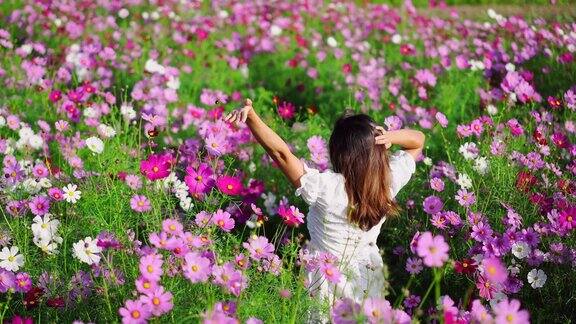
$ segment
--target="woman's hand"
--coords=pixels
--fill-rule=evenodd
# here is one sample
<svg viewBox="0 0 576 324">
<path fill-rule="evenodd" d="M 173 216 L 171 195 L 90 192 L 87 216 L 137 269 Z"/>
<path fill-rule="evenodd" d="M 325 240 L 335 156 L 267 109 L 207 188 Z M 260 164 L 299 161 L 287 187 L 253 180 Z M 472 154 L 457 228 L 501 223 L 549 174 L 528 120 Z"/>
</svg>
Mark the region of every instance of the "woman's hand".
<svg viewBox="0 0 576 324">
<path fill-rule="evenodd" d="M 393 135 L 393 131 L 387 131 L 381 126 L 374 127 L 378 130 L 381 135 L 376 135 L 375 140 L 376 145 L 384 145 L 386 149 L 388 149 L 392 146 L 393 142 L 392 135 Z"/>
<path fill-rule="evenodd" d="M 226 121 L 231 123 L 235 123 L 237 125 L 241 122 L 245 123 L 250 113 L 253 109 L 252 105 L 252 101 L 250 99 L 246 99 L 245 106 L 242 108 L 237 109 L 228 114 L 224 119 Z"/>
</svg>

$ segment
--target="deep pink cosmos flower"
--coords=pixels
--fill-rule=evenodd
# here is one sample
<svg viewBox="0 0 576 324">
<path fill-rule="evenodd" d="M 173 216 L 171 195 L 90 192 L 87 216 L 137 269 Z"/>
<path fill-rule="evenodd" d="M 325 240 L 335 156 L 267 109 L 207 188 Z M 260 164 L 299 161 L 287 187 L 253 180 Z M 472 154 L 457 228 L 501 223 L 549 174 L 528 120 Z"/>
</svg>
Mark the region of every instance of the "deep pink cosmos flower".
<svg viewBox="0 0 576 324">
<path fill-rule="evenodd" d="M 164 314 L 169 312 L 173 307 L 173 301 L 172 303 L 173 296 L 171 292 L 165 291 L 163 287 L 159 286 L 152 292 L 142 296 L 140 300 L 147 305 L 151 312 L 155 316 L 160 316 Z"/>
<path fill-rule="evenodd" d="M 119 313 L 122 318 L 122 322 L 125 324 L 137 324 L 146 323 L 151 316 L 151 312 L 149 306 L 141 300 L 127 300 L 122 308 L 119 309 Z"/>
<path fill-rule="evenodd" d="M 278 107 L 278 114 L 284 119 L 290 119 L 294 117 L 295 113 L 295 107 L 292 103 L 288 102 L 282 102 Z"/>
<path fill-rule="evenodd" d="M 205 163 L 201 163 L 196 170 L 192 166 L 187 167 L 186 172 L 187 173 L 184 179 L 186 184 L 189 188 L 189 192 L 193 197 L 197 197 L 206 192 L 214 186 L 213 172 L 210 166 Z"/>
<path fill-rule="evenodd" d="M 212 222 L 221 229 L 226 232 L 229 232 L 234 228 L 235 222 L 234 220 L 229 213 L 220 209 L 212 216 Z"/>
<path fill-rule="evenodd" d="M 166 154 L 154 154 L 150 155 L 147 159 L 140 162 L 140 170 L 142 174 L 146 176 L 150 180 L 156 180 L 161 179 L 166 177 L 170 174 L 170 170 L 172 166 L 173 159 L 170 154 L 164 153 Z"/>
<path fill-rule="evenodd" d="M 29 274 L 24 272 L 21 272 L 16 274 L 15 279 L 15 284 L 16 282 L 15 289 L 18 292 L 27 293 L 32 287 L 32 281 Z"/>
<path fill-rule="evenodd" d="M 150 202 L 146 196 L 142 195 L 135 195 L 131 198 L 130 203 L 130 205 L 133 210 L 140 213 L 149 211 L 151 210 L 151 206 Z"/>
<path fill-rule="evenodd" d="M 239 178 L 235 177 L 229 176 L 224 175 L 217 179 L 216 184 L 217 188 L 224 193 L 230 195 L 238 195 L 242 192 L 243 188 L 243 186 Z"/>
<path fill-rule="evenodd" d="M 64 199 L 63 192 L 60 188 L 54 187 L 49 189 L 48 190 L 48 194 L 52 199 L 56 201 L 60 201 Z"/>
<path fill-rule="evenodd" d="M 199 282 L 206 282 L 208 279 L 212 271 L 211 263 L 209 259 L 201 255 L 197 252 L 190 252 L 185 255 L 184 259 L 185 261 L 182 265 L 185 277 L 194 283 Z"/>
<path fill-rule="evenodd" d="M 285 224 L 291 227 L 298 227 L 299 225 L 304 223 L 304 214 L 301 213 L 298 208 L 294 206 L 290 206 L 289 209 L 287 204 L 283 204 L 281 203 L 278 209 L 278 215 L 283 219 Z"/>
<path fill-rule="evenodd" d="M 256 260 L 260 260 L 263 258 L 271 257 L 274 252 L 274 245 L 270 244 L 267 238 L 263 236 L 259 236 L 257 237 L 251 237 L 248 242 L 244 242 L 243 247 L 247 249 L 250 253 L 251 257 Z"/>
<path fill-rule="evenodd" d="M 431 232 L 426 232 L 421 234 L 418 240 L 417 250 L 417 254 L 422 257 L 425 265 L 429 267 L 441 267 L 448 259 L 448 255 L 449 247 L 446 243 L 443 236 L 439 235 L 433 236 Z"/>
<path fill-rule="evenodd" d="M 58 90 L 52 90 L 50 94 L 49 95 L 49 100 L 54 103 L 62 99 L 62 92 Z"/>
</svg>

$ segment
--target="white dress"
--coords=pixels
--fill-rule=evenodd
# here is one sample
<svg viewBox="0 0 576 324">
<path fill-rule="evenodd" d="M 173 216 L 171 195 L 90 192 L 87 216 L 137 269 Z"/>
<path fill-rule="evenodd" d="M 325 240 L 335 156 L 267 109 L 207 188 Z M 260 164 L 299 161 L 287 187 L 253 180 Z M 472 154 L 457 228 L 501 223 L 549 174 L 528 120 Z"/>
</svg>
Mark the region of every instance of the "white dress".
<svg viewBox="0 0 576 324">
<path fill-rule="evenodd" d="M 313 254 L 324 251 L 329 252 L 337 257 L 340 262 L 340 270 L 344 276 L 336 286 L 324 279 L 319 271 L 312 271 L 307 273 L 308 282 L 311 295 L 325 299 L 331 304 L 339 298 L 349 298 L 360 303 L 367 297 L 383 297 L 382 293 L 384 284 L 383 263 L 376 241 L 385 218 L 368 231 L 363 231 L 357 226 L 347 220 L 348 200 L 344 184 L 345 180 L 343 176 L 330 170 L 320 172 L 304 164 L 305 174 L 300 178 L 301 186 L 296 189 L 296 195 L 301 195 L 310 206 L 307 218 L 307 225 L 311 238 L 307 249 Z M 393 153 L 390 157 L 389 163 L 392 175 L 391 186 L 392 197 L 395 197 L 398 192 L 410 179 L 415 170 L 415 162 L 412 156 L 403 150 Z"/>
</svg>

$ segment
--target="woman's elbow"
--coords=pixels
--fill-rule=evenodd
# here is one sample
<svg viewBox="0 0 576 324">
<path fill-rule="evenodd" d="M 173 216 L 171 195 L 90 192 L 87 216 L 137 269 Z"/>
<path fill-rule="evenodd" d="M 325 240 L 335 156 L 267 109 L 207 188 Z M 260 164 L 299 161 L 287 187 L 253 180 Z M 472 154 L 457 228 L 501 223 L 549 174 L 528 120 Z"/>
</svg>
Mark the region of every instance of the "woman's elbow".
<svg viewBox="0 0 576 324">
<path fill-rule="evenodd" d="M 418 131 L 418 137 L 417 141 L 419 145 L 419 147 L 424 147 L 424 142 L 425 144 L 426 137 L 424 133 L 420 131 Z"/>
</svg>

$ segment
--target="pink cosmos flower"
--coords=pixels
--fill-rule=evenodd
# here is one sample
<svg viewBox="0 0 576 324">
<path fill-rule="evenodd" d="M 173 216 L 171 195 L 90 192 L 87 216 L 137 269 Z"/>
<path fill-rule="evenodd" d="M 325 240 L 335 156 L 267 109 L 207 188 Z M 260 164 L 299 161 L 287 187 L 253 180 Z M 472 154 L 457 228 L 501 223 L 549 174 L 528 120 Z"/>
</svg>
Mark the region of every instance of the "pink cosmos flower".
<svg viewBox="0 0 576 324">
<path fill-rule="evenodd" d="M 238 195 L 242 192 L 243 188 L 243 186 L 239 178 L 230 176 L 220 176 L 222 177 L 218 178 L 216 184 L 219 190 L 226 194 L 231 195 Z"/>
<path fill-rule="evenodd" d="M 446 116 L 442 113 L 441 112 L 437 112 L 435 115 L 435 117 L 438 122 L 441 126 L 441 127 L 446 128 L 448 125 L 448 120 Z"/>
<path fill-rule="evenodd" d="M 320 266 L 320 271 L 324 277 L 325 279 L 334 284 L 340 283 L 341 279 L 341 273 L 337 267 L 333 264 L 329 263 L 322 263 Z"/>
<path fill-rule="evenodd" d="M 166 177 L 170 174 L 170 170 L 172 166 L 172 156 L 169 154 L 151 154 L 147 159 L 140 162 L 140 170 L 142 174 L 146 176 L 150 180 L 156 180 L 161 179 Z"/>
<path fill-rule="evenodd" d="M 234 219 L 232 219 L 230 214 L 228 212 L 222 211 L 220 208 L 212 217 L 212 222 L 226 232 L 230 232 L 234 227 L 235 223 Z"/>
<path fill-rule="evenodd" d="M 192 166 L 187 167 L 186 172 L 187 173 L 184 179 L 187 186 L 188 186 L 190 194 L 194 196 L 202 194 L 206 192 L 214 185 L 213 172 L 209 165 L 205 163 L 201 163 L 196 170 Z"/>
<path fill-rule="evenodd" d="M 295 108 L 296 108 L 292 103 L 288 102 L 282 102 L 278 107 L 278 114 L 284 119 L 290 119 L 294 117 L 295 113 Z"/>
<path fill-rule="evenodd" d="M 211 267 L 211 263 L 209 259 L 200 255 L 198 252 L 190 252 L 185 255 L 184 259 L 185 261 L 182 265 L 185 277 L 194 283 L 199 282 L 206 282 L 208 279 L 212 271 Z"/>
<path fill-rule="evenodd" d="M 150 211 L 151 207 L 150 202 L 146 196 L 142 195 L 135 195 L 131 198 L 130 202 L 130 205 L 133 210 L 140 213 Z"/>
<path fill-rule="evenodd" d="M 478 276 L 476 284 L 476 286 L 479 291 L 479 295 L 483 298 L 489 300 L 494 298 L 494 295 L 497 291 L 495 285 L 488 280 L 486 279 L 482 276 Z"/>
<path fill-rule="evenodd" d="M 162 256 L 158 254 L 150 254 L 144 256 L 140 258 L 139 268 L 140 272 L 143 277 L 152 281 L 159 281 L 161 276 L 163 272 L 162 267 L 163 263 Z"/>
<path fill-rule="evenodd" d="M 175 237 L 171 237 L 165 232 L 161 232 L 160 234 L 156 233 L 151 233 L 149 236 L 149 240 L 155 247 L 160 249 L 171 250 L 175 248 L 177 244 L 178 243 L 176 238 Z"/>
<path fill-rule="evenodd" d="M 162 286 L 159 286 L 152 292 L 141 297 L 141 301 L 148 306 L 151 311 L 152 315 L 156 316 L 160 316 L 164 314 L 169 312 L 173 307 L 173 301 L 172 303 L 173 296 L 170 292 L 166 292 Z"/>
<path fill-rule="evenodd" d="M 122 318 L 122 322 L 125 324 L 137 324 L 146 323 L 151 316 L 151 312 L 149 306 L 140 300 L 127 300 L 122 308 L 119 309 L 119 313 Z"/>
<path fill-rule="evenodd" d="M 183 226 L 178 220 L 172 219 L 164 219 L 162 223 L 162 227 L 163 231 L 171 235 L 175 236 L 179 236 L 183 234 Z"/>
<path fill-rule="evenodd" d="M 459 189 L 457 192 L 456 199 L 461 206 L 465 207 L 469 207 L 475 203 L 476 201 L 476 197 L 474 193 L 473 192 L 469 192 L 465 189 Z"/>
<path fill-rule="evenodd" d="M 147 277 L 140 276 L 139 278 L 135 280 L 135 284 L 136 288 L 137 291 L 143 294 L 149 294 L 154 292 L 159 285 L 157 281 L 152 280 L 145 278 Z"/>
<path fill-rule="evenodd" d="M 448 253 L 449 247 L 446 243 L 443 236 L 439 235 L 433 236 L 431 232 L 426 232 L 421 234 L 418 240 L 417 250 L 417 254 L 422 257 L 425 265 L 429 267 L 441 267 L 448 258 Z"/>
<path fill-rule="evenodd" d="M 139 176 L 138 175 L 128 174 L 125 178 L 125 183 L 133 190 L 139 190 L 142 186 L 142 182 Z"/>
<path fill-rule="evenodd" d="M 240 292 L 247 287 L 247 280 L 244 276 L 241 271 L 235 269 L 232 262 L 227 262 L 221 266 L 214 266 L 212 273 L 214 277 L 214 282 L 219 285 L 228 290 L 228 291 L 236 296 L 239 296 Z"/>
<path fill-rule="evenodd" d="M 506 267 L 502 263 L 498 258 L 492 257 L 491 258 L 487 258 L 482 261 L 482 267 L 484 276 L 489 280 L 494 283 L 500 284 L 504 282 L 508 276 Z"/>
<path fill-rule="evenodd" d="M 251 258 L 256 260 L 260 260 L 263 258 L 271 257 L 274 252 L 274 246 L 268 242 L 267 238 L 263 236 L 259 236 L 257 237 L 251 237 L 248 242 L 244 242 L 243 247 L 247 249 L 250 253 Z"/>
<path fill-rule="evenodd" d="M 213 156 L 217 157 L 225 153 L 226 151 L 225 142 L 226 140 L 224 136 L 220 134 L 209 134 L 205 139 L 205 147 L 209 154 Z"/>
<path fill-rule="evenodd" d="M 442 192 L 443 191 L 445 186 L 444 182 L 441 178 L 435 177 L 430 180 L 430 188 L 438 192 Z"/>
<path fill-rule="evenodd" d="M 24 272 L 21 272 L 16 274 L 15 279 L 15 290 L 18 292 L 25 293 L 29 291 L 32 287 L 32 281 L 29 274 Z"/>
<path fill-rule="evenodd" d="M 34 215 L 38 216 L 42 216 L 49 212 L 50 204 L 50 203 L 49 199 L 45 196 L 35 196 L 28 204 L 30 210 Z"/>
<path fill-rule="evenodd" d="M 195 222 L 198 226 L 202 227 L 206 227 L 210 222 L 212 218 L 212 214 L 209 213 L 205 211 L 202 211 L 198 213 L 195 218 Z"/>
<path fill-rule="evenodd" d="M 529 323 L 529 315 L 528 311 L 524 310 L 520 310 L 520 302 L 514 299 L 510 301 L 508 299 L 504 299 L 497 304 L 494 308 L 495 318 L 495 322 L 498 324 L 518 324 Z"/>
<path fill-rule="evenodd" d="M 14 274 L 10 271 L 5 270 L 4 268 L 0 268 L 0 293 L 5 293 L 10 289 L 15 289 L 16 287 L 16 278 Z"/>
</svg>

